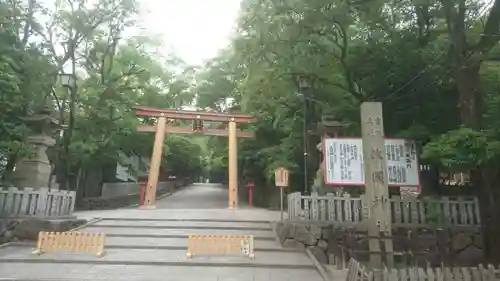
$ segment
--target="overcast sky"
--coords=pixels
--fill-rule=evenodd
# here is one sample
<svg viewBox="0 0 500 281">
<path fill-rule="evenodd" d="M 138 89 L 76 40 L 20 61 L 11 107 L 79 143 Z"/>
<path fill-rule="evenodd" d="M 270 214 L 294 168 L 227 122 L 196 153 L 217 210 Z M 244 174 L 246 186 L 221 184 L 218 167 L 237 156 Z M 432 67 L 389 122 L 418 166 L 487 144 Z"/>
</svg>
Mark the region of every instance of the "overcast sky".
<svg viewBox="0 0 500 281">
<path fill-rule="evenodd" d="M 227 45 L 231 34 L 235 24 L 241 0 L 138 0 L 142 7 L 139 22 L 140 27 L 148 33 L 157 34 L 163 41 L 167 52 L 172 50 L 189 64 L 199 64 L 206 60 L 215 56 L 218 50 Z"/>
</svg>

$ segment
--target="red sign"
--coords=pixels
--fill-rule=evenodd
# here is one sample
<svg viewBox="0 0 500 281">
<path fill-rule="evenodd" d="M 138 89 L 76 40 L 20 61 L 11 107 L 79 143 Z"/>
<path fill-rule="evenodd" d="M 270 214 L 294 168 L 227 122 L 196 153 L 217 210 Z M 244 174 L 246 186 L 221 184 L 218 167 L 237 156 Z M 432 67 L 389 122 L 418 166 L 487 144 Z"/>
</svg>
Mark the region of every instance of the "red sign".
<svg viewBox="0 0 500 281">
<path fill-rule="evenodd" d="M 251 182 L 247 184 L 246 187 L 251 188 L 249 189 L 253 189 L 255 186 L 253 182 Z"/>
</svg>

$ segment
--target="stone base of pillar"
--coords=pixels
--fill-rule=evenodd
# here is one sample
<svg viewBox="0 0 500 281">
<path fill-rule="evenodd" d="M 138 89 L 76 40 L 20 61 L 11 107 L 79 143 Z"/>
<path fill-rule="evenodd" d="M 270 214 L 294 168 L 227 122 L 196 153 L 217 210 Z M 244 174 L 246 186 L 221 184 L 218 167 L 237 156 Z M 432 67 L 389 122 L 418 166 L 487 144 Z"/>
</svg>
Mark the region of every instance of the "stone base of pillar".
<svg viewBox="0 0 500 281">
<path fill-rule="evenodd" d="M 21 188 L 27 187 L 36 189 L 39 188 L 45 188 L 49 186 L 50 173 L 53 171 L 46 153 L 47 148 L 52 146 L 55 144 L 55 140 L 49 136 L 39 135 L 29 136 L 27 142 L 32 146 L 33 154 L 20 160 L 16 163 L 16 169 L 12 174 L 11 179 L 15 186 Z"/>
</svg>

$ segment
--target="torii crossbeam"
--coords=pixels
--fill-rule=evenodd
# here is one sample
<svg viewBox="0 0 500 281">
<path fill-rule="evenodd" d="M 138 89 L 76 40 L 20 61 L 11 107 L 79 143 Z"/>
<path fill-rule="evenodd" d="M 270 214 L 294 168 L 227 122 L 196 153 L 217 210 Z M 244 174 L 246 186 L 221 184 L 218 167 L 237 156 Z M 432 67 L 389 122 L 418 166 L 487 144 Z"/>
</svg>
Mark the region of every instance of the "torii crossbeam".
<svg viewBox="0 0 500 281">
<path fill-rule="evenodd" d="M 139 106 L 134 107 L 134 108 L 137 117 L 156 117 L 157 121 L 156 126 L 146 125 L 142 124 L 137 126 L 137 130 L 141 132 L 155 132 L 155 137 L 144 204 L 141 208 L 146 209 L 155 209 L 156 192 L 163 148 L 164 137 L 166 133 L 190 134 L 200 134 L 218 136 L 228 136 L 228 147 L 229 153 L 228 157 L 229 191 L 229 209 L 236 209 L 238 205 L 238 188 L 237 153 L 237 138 L 253 138 L 255 133 L 237 130 L 237 123 L 248 123 L 254 118 L 249 115 L 226 113 L 203 112 L 172 109 L 162 109 Z M 201 128 L 197 131 L 190 127 L 179 127 L 167 126 L 167 119 L 195 120 L 228 122 L 228 129 L 221 129 Z"/>
</svg>

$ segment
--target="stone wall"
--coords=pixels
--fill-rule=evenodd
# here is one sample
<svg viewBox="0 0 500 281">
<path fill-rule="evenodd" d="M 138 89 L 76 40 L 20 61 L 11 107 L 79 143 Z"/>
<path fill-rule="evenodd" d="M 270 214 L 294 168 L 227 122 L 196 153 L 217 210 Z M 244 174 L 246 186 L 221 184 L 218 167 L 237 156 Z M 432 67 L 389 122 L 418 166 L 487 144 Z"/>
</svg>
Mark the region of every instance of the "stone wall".
<svg viewBox="0 0 500 281">
<path fill-rule="evenodd" d="M 86 223 L 86 220 L 80 219 L 58 220 L 29 219 L 28 219 L 3 219 L 0 224 L 0 244 L 25 240 L 34 241 L 36 240 L 40 231 L 48 231 L 61 232 L 70 230 Z"/>
<path fill-rule="evenodd" d="M 135 194 L 130 194 L 121 196 L 111 197 L 91 197 L 82 199 L 81 201 L 77 203 L 77 210 L 101 210 L 114 209 L 128 206 L 140 203 L 139 202 L 139 194 L 137 193 Z M 166 184 L 158 187 L 157 192 L 157 196 L 160 196 L 170 192 L 170 184 Z M 174 190 L 184 186 L 191 183 L 191 181 L 185 180 L 176 180 L 173 186 Z"/>
<path fill-rule="evenodd" d="M 395 263 L 416 266 L 440 266 L 442 262 L 446 265 L 474 266 L 483 261 L 484 253 L 482 237 L 479 228 L 454 228 L 442 229 L 422 228 L 418 229 L 398 228 L 393 230 L 392 238 L 393 242 Z M 276 230 L 284 247 L 301 248 L 308 247 L 321 263 L 333 263 L 334 259 L 338 260 L 342 257 L 346 262 L 352 257 L 361 262 L 368 262 L 369 258 L 368 245 L 369 239 L 367 233 L 349 228 L 342 228 L 329 225 L 311 225 L 300 223 L 281 222 L 277 224 Z M 380 239 L 382 252 L 384 248 Z"/>
<path fill-rule="evenodd" d="M 139 193 L 139 182 L 115 182 L 113 183 L 103 183 L 101 197 L 106 198 L 112 198 L 117 197 L 126 196 Z M 163 189 L 169 187 L 170 182 L 158 182 L 158 189 Z"/>
</svg>

